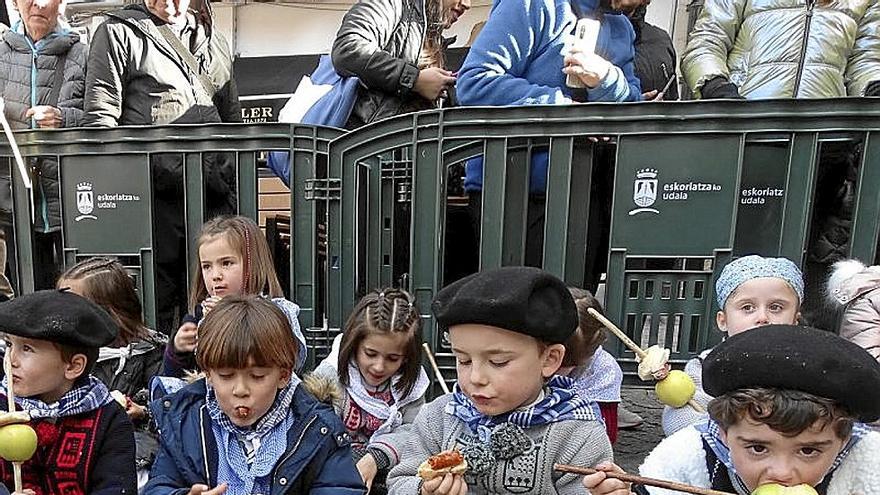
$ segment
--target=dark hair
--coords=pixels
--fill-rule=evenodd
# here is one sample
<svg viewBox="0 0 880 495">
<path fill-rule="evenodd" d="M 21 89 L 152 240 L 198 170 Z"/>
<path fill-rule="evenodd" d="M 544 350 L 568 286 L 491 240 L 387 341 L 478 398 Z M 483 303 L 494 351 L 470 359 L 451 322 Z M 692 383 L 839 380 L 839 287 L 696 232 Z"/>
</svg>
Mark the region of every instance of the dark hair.
<svg viewBox="0 0 880 495">
<path fill-rule="evenodd" d="M 362 297 L 353 310 L 346 323 L 341 342 L 338 360 L 338 371 L 340 380 L 343 385 L 351 385 L 347 366 L 354 358 L 362 341 L 371 334 L 384 334 L 403 333 L 409 336 L 400 370 L 401 378 L 395 387 L 403 395 L 407 395 L 412 391 L 420 372 L 422 356 L 421 335 L 420 330 L 421 318 L 413 300 L 413 296 L 404 290 L 393 288 L 388 288 L 372 292 Z"/>
<path fill-rule="evenodd" d="M 564 344 L 566 351 L 561 366 L 565 367 L 585 365 L 595 353 L 598 348 L 606 339 L 607 335 L 603 326 L 598 320 L 588 313 L 588 309 L 592 308 L 604 315 L 603 308 L 593 294 L 583 289 L 570 287 L 569 290 L 575 302 L 578 314 L 578 326 L 574 332 Z"/>
<path fill-rule="evenodd" d="M 70 363 L 75 355 L 80 354 L 84 355 L 86 357 L 87 361 L 83 372 L 77 379 L 88 376 L 92 371 L 96 365 L 99 354 L 99 348 L 74 346 L 52 342 L 53 345 L 59 350 L 62 360 L 66 363 Z"/>
<path fill-rule="evenodd" d="M 251 295 L 240 296 L 230 295 L 220 300 L 212 310 L 207 314 L 199 327 L 196 360 L 201 369 L 206 370 L 222 368 L 243 369 L 250 366 L 271 367 L 279 367 L 288 370 L 295 370 L 299 344 L 294 337 L 288 318 L 281 309 L 269 300 L 263 297 Z"/>
<path fill-rule="evenodd" d="M 205 243 L 224 235 L 229 244 L 242 258 L 242 295 L 251 294 L 257 295 L 262 294 L 272 297 L 283 297 L 283 292 L 274 267 L 272 256 L 265 237 L 256 223 L 249 218 L 241 216 L 218 216 L 205 223 L 200 232 L 197 242 L 196 251 Z M 190 310 L 194 312 L 196 307 L 209 295 L 206 288 L 201 268 L 201 263 L 197 252 L 189 302 Z"/>
<path fill-rule="evenodd" d="M 764 388 L 752 388 L 733 391 L 712 400 L 708 406 L 709 415 L 725 430 L 747 417 L 755 421 L 765 424 L 772 429 L 786 436 L 795 436 L 819 422 L 824 426 L 831 424 L 837 437 L 845 440 L 849 435 L 855 420 L 849 412 L 834 401 L 801 391 Z"/>
<path fill-rule="evenodd" d="M 58 279 L 57 288 L 64 288 L 64 281 L 77 281 L 81 283 L 81 296 L 97 304 L 107 311 L 119 328 L 119 334 L 111 345 L 113 347 L 121 347 L 148 337 L 150 333 L 142 321 L 142 307 L 135 288 L 134 282 L 121 263 L 115 259 L 107 257 L 93 257 L 78 263 L 66 270 Z"/>
</svg>

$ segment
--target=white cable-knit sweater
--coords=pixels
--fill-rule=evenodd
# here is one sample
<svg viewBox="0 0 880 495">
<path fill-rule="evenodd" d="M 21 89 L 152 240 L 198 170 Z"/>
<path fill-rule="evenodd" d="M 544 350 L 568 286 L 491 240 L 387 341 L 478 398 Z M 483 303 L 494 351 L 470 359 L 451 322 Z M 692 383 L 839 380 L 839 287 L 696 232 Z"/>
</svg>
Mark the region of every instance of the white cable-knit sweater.
<svg viewBox="0 0 880 495">
<path fill-rule="evenodd" d="M 649 455 L 639 469 L 641 475 L 649 477 L 681 482 L 699 487 L 710 488 L 710 479 L 706 464 L 706 457 L 700 433 L 692 426 L 679 431 L 663 440 Z M 880 432 L 870 432 L 858 442 L 834 472 L 826 495 L 880 495 Z M 648 488 L 651 495 L 677 495 L 678 492 L 657 488 Z"/>
</svg>

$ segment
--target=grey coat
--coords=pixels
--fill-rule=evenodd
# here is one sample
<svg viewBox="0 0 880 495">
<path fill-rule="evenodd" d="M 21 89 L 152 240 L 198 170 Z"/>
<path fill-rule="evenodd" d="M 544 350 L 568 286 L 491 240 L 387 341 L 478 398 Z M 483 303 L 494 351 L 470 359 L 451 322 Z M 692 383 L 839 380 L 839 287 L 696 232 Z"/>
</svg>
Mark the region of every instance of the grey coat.
<svg viewBox="0 0 880 495">
<path fill-rule="evenodd" d="M 0 95 L 5 101 L 5 114 L 13 129 L 26 129 L 31 127 L 30 119 L 24 116 L 28 109 L 38 105 L 51 105 L 60 109 L 62 116 L 62 127 L 78 127 L 83 119 L 83 101 L 87 48 L 75 32 L 64 30 L 45 37 L 35 47 L 29 39 L 4 25 L 0 25 Z M 60 226 L 60 205 L 59 201 L 57 161 L 53 159 L 35 159 L 29 163 L 38 178 L 36 194 L 36 229 L 43 232 L 58 230 Z M 0 170 L 0 218 L 11 212 L 11 197 L 9 191 L 9 172 L 4 163 Z M 59 62 L 63 57 L 64 63 L 62 70 L 57 101 L 51 101 Z"/>
<path fill-rule="evenodd" d="M 418 61 L 427 28 L 424 0 L 360 0 L 345 15 L 332 48 L 332 62 L 338 73 L 343 76 L 357 76 L 362 84 L 347 128 L 353 128 L 384 118 L 411 111 L 429 108 L 431 103 L 412 91 L 419 72 Z"/>
</svg>

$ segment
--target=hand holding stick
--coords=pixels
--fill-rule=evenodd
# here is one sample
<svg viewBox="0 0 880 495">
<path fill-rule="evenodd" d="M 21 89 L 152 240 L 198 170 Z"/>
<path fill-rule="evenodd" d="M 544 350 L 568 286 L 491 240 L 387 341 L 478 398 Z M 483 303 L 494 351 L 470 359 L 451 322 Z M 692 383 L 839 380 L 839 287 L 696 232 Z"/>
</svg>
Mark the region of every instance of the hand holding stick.
<svg viewBox="0 0 880 495">
<path fill-rule="evenodd" d="M 588 313 L 601 323 L 625 344 L 628 348 L 632 350 L 641 361 L 648 354 L 633 341 L 618 327 L 599 312 L 593 308 L 588 308 Z M 690 399 L 687 404 L 696 411 L 700 413 L 706 413 L 705 408 L 692 399 Z"/>
<path fill-rule="evenodd" d="M 8 411 L 11 412 L 15 411 L 15 401 L 13 388 L 11 356 L 8 349 L 7 354 L 3 361 L 5 375 L 7 378 L 7 401 Z M 14 479 L 14 492 L 23 492 L 22 467 L 22 462 L 12 462 Z"/>
<path fill-rule="evenodd" d="M 436 362 L 432 352 L 427 342 L 423 342 L 423 347 L 425 351 L 427 357 L 430 363 L 436 378 L 439 381 L 440 385 L 445 394 L 451 393 L 440 370 Z"/>
<path fill-rule="evenodd" d="M 621 481 L 671 490 L 698 495 L 736 495 L 732 493 L 697 487 L 677 482 L 670 481 L 651 478 L 625 473 L 603 471 L 607 477 L 621 480 Z M 554 464 L 554 470 L 567 473 L 590 475 L 601 471 L 591 468 L 574 466 L 562 464 Z"/>
</svg>

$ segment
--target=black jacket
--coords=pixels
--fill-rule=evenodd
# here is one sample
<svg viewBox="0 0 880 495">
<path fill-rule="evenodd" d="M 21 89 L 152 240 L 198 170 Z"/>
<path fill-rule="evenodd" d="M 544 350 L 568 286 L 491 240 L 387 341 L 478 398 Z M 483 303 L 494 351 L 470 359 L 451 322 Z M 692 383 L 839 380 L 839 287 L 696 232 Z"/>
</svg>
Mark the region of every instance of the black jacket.
<svg viewBox="0 0 880 495">
<path fill-rule="evenodd" d="M 667 32 L 658 27 L 645 22 L 646 7 L 640 7 L 629 17 L 637 37 L 634 44 L 635 54 L 635 73 L 640 80 L 643 93 L 655 90 L 662 91 L 668 82 L 676 74 L 676 62 L 677 58 L 673 43 Z M 664 94 L 664 100 L 675 100 L 679 98 L 678 82 L 677 76 Z"/>
<path fill-rule="evenodd" d="M 331 54 L 334 67 L 341 76 L 357 76 L 361 83 L 351 119 L 346 127 L 353 128 L 384 118 L 408 112 L 430 108 L 432 104 L 412 90 L 419 73 L 418 62 L 427 27 L 424 0 L 360 0 L 345 15 L 333 45 Z"/>
</svg>

